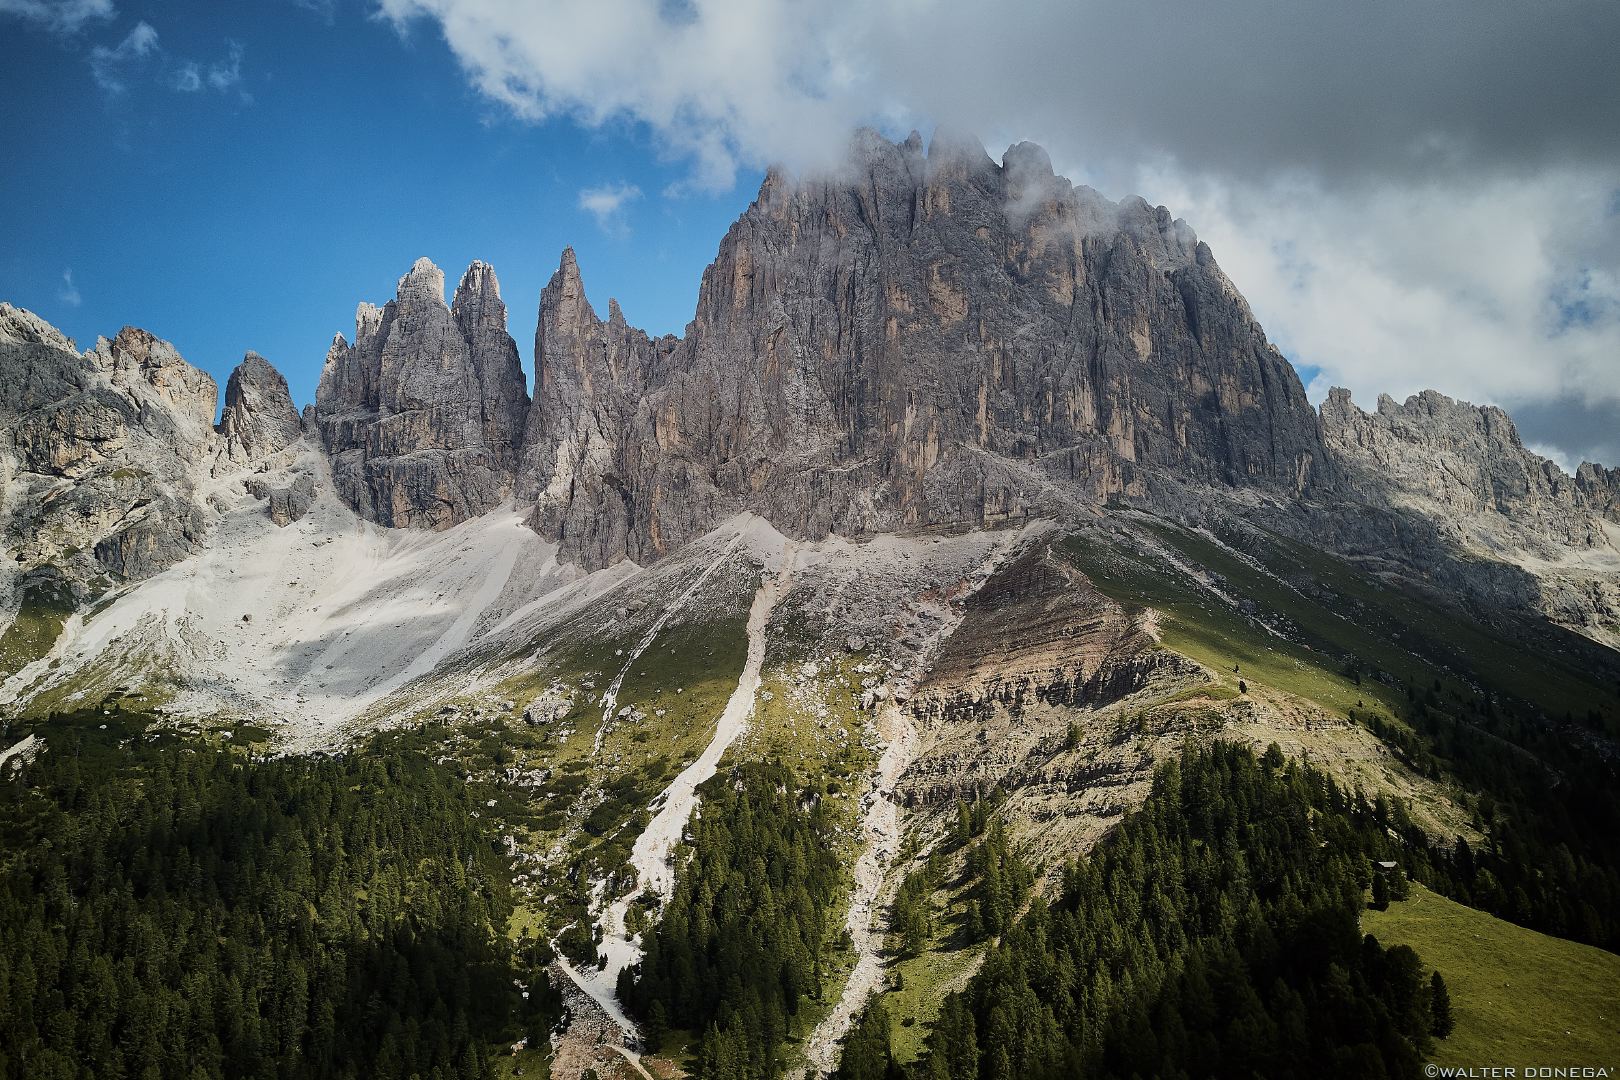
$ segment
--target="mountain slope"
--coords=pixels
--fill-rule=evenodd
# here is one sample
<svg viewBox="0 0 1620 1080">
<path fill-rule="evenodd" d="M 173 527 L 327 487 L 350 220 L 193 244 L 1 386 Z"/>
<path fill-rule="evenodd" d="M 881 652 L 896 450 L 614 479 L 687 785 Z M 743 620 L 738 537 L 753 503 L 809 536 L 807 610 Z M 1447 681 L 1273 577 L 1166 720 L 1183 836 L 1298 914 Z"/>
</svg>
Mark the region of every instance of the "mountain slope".
<svg viewBox="0 0 1620 1080">
<path fill-rule="evenodd" d="M 906 1010 L 908 1054 L 1028 903 L 1061 890 L 1064 865 L 1111 835 L 1168 760 L 1215 741 L 1306 759 L 1363 800 L 1453 893 L 1523 922 L 1602 945 L 1617 941 L 1614 770 L 1620 725 L 1620 541 L 1615 472 L 1587 464 L 1572 478 L 1523 448 L 1506 415 L 1428 394 L 1366 414 L 1336 390 L 1318 412 L 1205 246 L 1165 210 L 1069 186 L 1035 146 L 1014 146 L 999 164 L 960 138 L 892 143 L 865 133 L 844 173 L 796 181 L 776 172 L 722 242 L 685 335 L 656 339 L 591 306 L 571 250 L 540 296 L 532 399 L 492 268 L 474 262 L 447 304 L 442 272 L 421 259 L 382 308 L 360 305 L 355 340 L 332 343 L 314 409 L 299 418 L 279 373 L 252 353 L 230 378 L 218 427 L 214 384 L 152 335 L 130 328 L 84 354 L 32 314 L 0 306 L 0 511 L 6 517 L 0 575 L 0 771 L 15 775 L 95 718 L 140 713 L 149 730 L 294 753 L 365 744 L 425 753 L 456 772 L 513 863 L 513 934 L 556 946 L 552 974 L 571 1001 L 557 1075 L 630 1069 L 639 1049 L 680 1065 L 681 1047 L 781 1057 L 769 1066 L 829 1071 L 874 997 Z M 621 996 L 668 905 L 705 911 L 707 872 L 750 897 L 782 873 L 769 852 L 704 852 L 731 834 L 689 825 L 717 785 L 773 785 L 726 802 L 774 814 L 814 811 L 815 836 L 782 827 L 841 868 L 817 878 L 815 956 L 792 956 L 785 1015 L 762 1043 L 727 1020 L 725 1037 L 659 1030 L 654 989 Z M 684 927 L 660 930 L 678 953 Z"/>
</svg>

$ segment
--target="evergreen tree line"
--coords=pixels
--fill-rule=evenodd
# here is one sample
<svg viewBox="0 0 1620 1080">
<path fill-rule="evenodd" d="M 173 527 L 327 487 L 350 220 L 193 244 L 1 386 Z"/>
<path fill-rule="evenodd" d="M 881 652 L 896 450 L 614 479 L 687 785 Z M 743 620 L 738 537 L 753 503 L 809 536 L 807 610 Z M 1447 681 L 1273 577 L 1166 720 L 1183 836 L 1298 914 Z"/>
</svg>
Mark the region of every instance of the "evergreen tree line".
<svg viewBox="0 0 1620 1080">
<path fill-rule="evenodd" d="M 966 886 L 966 907 L 956 931 L 958 945 L 973 944 L 1004 932 L 1013 922 L 1033 883 L 1034 874 L 1010 847 L 1003 822 L 993 815 L 1003 796 L 999 788 L 988 798 L 958 801 L 956 822 L 942 843 L 931 851 L 923 866 L 911 871 L 903 880 L 889 909 L 891 945 L 901 957 L 915 957 L 923 953 L 939 928 L 932 896 L 947 883 L 947 853 L 966 849 L 959 884 Z"/>
<path fill-rule="evenodd" d="M 970 848 L 966 860 L 965 872 L 974 882 L 965 917 L 965 932 L 971 942 L 1004 934 L 1011 927 L 1033 883 L 1033 873 L 1011 850 L 1003 821 L 997 817 L 990 821 L 983 840 Z"/>
<path fill-rule="evenodd" d="M 1407 728 L 1374 715 L 1363 718 L 1373 732 L 1418 771 L 1439 778 L 1443 766 L 1469 787 L 1482 793 L 1479 820 L 1487 841 L 1478 847 L 1458 839 L 1454 858 L 1431 858 L 1415 875 L 1443 894 L 1519 924 L 1620 952 L 1620 848 L 1612 839 L 1620 833 L 1620 778 L 1611 759 L 1585 745 L 1572 718 L 1562 728 L 1486 696 L 1444 691 L 1437 685 L 1421 692 L 1408 689 Z"/>
<path fill-rule="evenodd" d="M 932 854 L 927 865 L 908 874 L 898 889 L 890 910 L 890 932 L 894 940 L 896 951 L 903 957 L 915 957 L 925 951 L 935 932 L 935 914 L 933 906 L 933 892 L 941 885 L 944 874 L 943 860 Z"/>
<path fill-rule="evenodd" d="M 1444 980 L 1430 980 L 1416 954 L 1404 945 L 1386 949 L 1358 928 L 1374 860 L 1387 858 L 1392 841 L 1368 805 L 1315 769 L 1287 761 L 1274 746 L 1262 760 L 1243 747 L 1218 743 L 1162 765 L 1148 798 L 1091 855 L 1067 867 L 1059 900 L 1049 906 L 1038 898 L 987 954 L 982 970 L 962 993 L 947 997 L 918 1064 L 900 1070 L 889 1057 L 887 1020 L 875 1006 L 847 1042 L 840 1076 L 853 1080 L 909 1075 L 930 1080 L 1033 1080 L 1077 1077 L 1417 1076 L 1433 1035 L 1449 1028 L 1449 1008 L 1436 1009 Z"/>
<path fill-rule="evenodd" d="M 459 782 L 420 755 L 370 751 L 322 759 L 296 757 L 256 762 L 199 744 L 156 746 L 138 738 L 124 747 L 96 732 L 68 730 L 29 766 L 0 780 L 0 1080 L 391 1078 L 470 1080 L 489 1076 L 491 1046 L 526 1034 L 543 1038 L 561 1009 L 541 976 L 524 999 L 513 982 L 524 972 L 504 932 L 512 909 L 507 866 Z"/>
<path fill-rule="evenodd" d="M 844 878 L 833 839 L 836 825 L 831 809 L 817 796 L 797 792 L 791 771 L 778 764 L 749 763 L 715 776 L 701 788 L 700 811 L 690 826 L 690 860 L 678 871 L 676 888 L 659 924 L 646 939 L 643 962 L 620 975 L 619 997 L 642 1022 L 650 1044 L 656 1046 L 671 1027 L 697 1033 L 696 1076 L 701 1080 L 750 1080 L 778 1075 L 790 1023 L 804 998 L 820 996 L 824 959 L 833 942 Z"/>
</svg>

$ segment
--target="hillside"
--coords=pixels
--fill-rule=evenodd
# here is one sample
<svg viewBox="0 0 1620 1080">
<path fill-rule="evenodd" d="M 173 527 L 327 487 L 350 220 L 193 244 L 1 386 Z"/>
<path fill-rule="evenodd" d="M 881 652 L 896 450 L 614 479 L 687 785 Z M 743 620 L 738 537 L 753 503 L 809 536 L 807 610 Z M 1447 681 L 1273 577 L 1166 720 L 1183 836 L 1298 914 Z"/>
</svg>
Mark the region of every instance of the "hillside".
<svg viewBox="0 0 1620 1080">
<path fill-rule="evenodd" d="M 1387 911 L 1367 911 L 1362 926 L 1386 945 L 1407 944 L 1417 950 L 1427 964 L 1443 973 L 1452 996 L 1457 1028 L 1436 1046 L 1433 1057 L 1437 1063 L 1460 1066 L 1488 1061 L 1512 1061 L 1603 1065 L 1620 1059 L 1620 1020 L 1614 1003 L 1620 999 L 1620 956 L 1530 931 L 1464 906 L 1417 886 L 1408 900 L 1392 903 Z"/>
</svg>

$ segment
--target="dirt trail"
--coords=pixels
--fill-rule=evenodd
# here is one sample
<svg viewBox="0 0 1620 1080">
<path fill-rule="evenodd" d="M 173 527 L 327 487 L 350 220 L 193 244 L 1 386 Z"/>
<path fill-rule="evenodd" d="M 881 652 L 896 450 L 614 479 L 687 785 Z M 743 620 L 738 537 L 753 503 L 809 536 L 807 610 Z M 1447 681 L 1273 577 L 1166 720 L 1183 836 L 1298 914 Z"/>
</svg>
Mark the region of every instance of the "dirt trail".
<svg viewBox="0 0 1620 1080">
<path fill-rule="evenodd" d="M 837 1003 L 806 1039 L 807 1078 L 830 1076 L 837 1068 L 841 1043 L 873 993 L 881 986 L 886 966 L 883 947 L 886 929 L 880 915 L 891 901 L 898 884 L 891 871 L 902 836 L 900 807 L 894 800 L 895 787 L 917 753 L 918 736 L 907 707 L 894 704 L 892 699 L 880 709 L 873 723 L 885 746 L 872 790 L 865 797 L 866 809 L 862 824 L 865 846 L 854 867 L 854 886 L 846 923 L 858 958 Z M 940 603 L 940 626 L 919 653 L 915 667 L 897 689 L 905 700 L 931 668 L 935 657 L 963 620 L 961 603 L 980 589 L 1025 535 L 1027 528 L 1004 538 L 949 602 Z"/>
</svg>

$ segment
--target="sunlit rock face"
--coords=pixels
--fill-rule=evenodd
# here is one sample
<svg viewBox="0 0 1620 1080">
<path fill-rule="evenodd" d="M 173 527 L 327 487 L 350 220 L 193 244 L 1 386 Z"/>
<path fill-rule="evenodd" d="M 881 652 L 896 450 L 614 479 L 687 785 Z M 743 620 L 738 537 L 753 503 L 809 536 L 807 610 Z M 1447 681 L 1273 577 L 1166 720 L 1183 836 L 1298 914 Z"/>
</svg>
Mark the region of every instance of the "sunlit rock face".
<svg viewBox="0 0 1620 1080">
<path fill-rule="evenodd" d="M 212 426 L 218 393 L 212 378 L 185 362 L 171 345 L 140 329 L 128 328 L 80 355 L 70 340 L 30 312 L 0 303 L 0 507 L 6 575 L 25 580 L 44 573 L 75 588 L 149 576 L 198 551 L 207 531 L 197 487 L 217 452 L 218 438 Z"/>
</svg>

